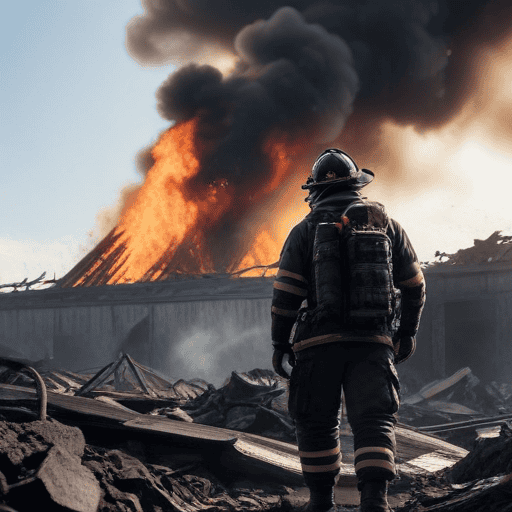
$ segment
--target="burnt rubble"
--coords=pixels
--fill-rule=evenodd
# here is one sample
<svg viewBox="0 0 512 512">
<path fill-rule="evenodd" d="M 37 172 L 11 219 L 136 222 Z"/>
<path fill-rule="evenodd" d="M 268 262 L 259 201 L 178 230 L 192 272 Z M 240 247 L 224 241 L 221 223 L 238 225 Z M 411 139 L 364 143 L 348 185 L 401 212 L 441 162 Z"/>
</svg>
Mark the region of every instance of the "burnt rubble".
<svg viewBox="0 0 512 512">
<path fill-rule="evenodd" d="M 510 262 L 512 259 L 512 236 L 501 234 L 501 231 L 495 231 L 485 240 L 474 239 L 474 244 L 471 248 L 459 249 L 456 253 L 448 254 L 444 252 L 436 251 L 435 256 L 438 259 L 431 263 L 434 265 L 464 265 L 503 262 Z"/>
<path fill-rule="evenodd" d="M 89 512 L 95 512 L 98 508 L 101 493 L 99 484 L 91 471 L 82 464 L 85 442 L 82 432 L 77 428 L 64 425 L 53 420 L 38 421 L 27 423 L 18 423 L 0 422 L 0 503 L 3 501 L 20 512 L 37 509 L 42 510 Z"/>
<path fill-rule="evenodd" d="M 130 448 L 125 446 L 121 450 L 85 444 L 84 437 L 79 428 L 66 426 L 54 420 L 48 420 L 44 422 L 16 423 L 0 421 L 0 457 L 2 472 L 0 476 L 0 507 L 5 504 L 18 512 L 40 510 L 85 512 L 172 511 L 187 512 L 196 510 L 221 511 L 248 510 L 257 511 L 290 510 L 283 497 L 288 494 L 285 488 L 277 486 L 255 489 L 247 482 L 223 483 L 198 462 L 183 463 L 179 457 L 168 459 L 165 465 L 151 463 L 132 445 L 131 450 L 136 452 L 137 456 L 130 454 Z"/>
<path fill-rule="evenodd" d="M 482 512 L 512 512 L 512 422 L 503 422 L 498 437 L 481 439 L 476 442 L 472 451 L 465 457 L 448 470 L 435 474 L 417 477 L 411 486 L 412 490 L 411 497 L 405 505 L 396 509 L 396 512 L 426 512 L 430 511 L 443 512 L 465 512 L 469 511 Z"/>
<path fill-rule="evenodd" d="M 199 510 L 218 511 L 250 510 L 255 511 L 286 510 L 282 507 L 285 490 L 275 489 L 253 489 L 246 485 L 231 485 L 222 482 L 198 464 L 187 464 L 177 468 L 172 464 L 160 465 L 146 462 L 121 450 L 87 446 L 83 464 L 92 471 L 100 483 L 103 493 L 99 508 L 99 512 L 158 511 L 169 510 L 183 512 Z"/>
<path fill-rule="evenodd" d="M 447 378 L 433 381 L 427 384 L 415 393 L 406 395 L 402 400 L 400 411 L 400 422 L 416 427 L 419 431 L 434 434 L 445 440 L 471 450 L 475 439 L 479 436 L 496 436 L 500 425 L 507 420 L 512 420 L 512 384 L 494 382 L 484 383 L 467 367 L 459 370 Z"/>
<path fill-rule="evenodd" d="M 293 423 L 287 411 L 287 381 L 269 370 L 256 369 L 245 373 L 234 371 L 224 386 L 217 390 L 213 386 L 209 386 L 201 396 L 191 400 L 182 406 L 182 410 L 189 416 L 191 420 L 197 423 L 252 433 L 275 439 L 291 442 L 295 442 L 295 432 Z M 155 410 L 151 414 L 161 414 L 171 417 L 176 417 L 176 409 L 163 408 Z"/>
<path fill-rule="evenodd" d="M 233 510 L 288 511 L 307 500 L 296 449 L 293 424 L 287 410 L 287 382 L 269 370 L 233 372 L 220 389 L 202 380 L 172 382 L 124 354 L 92 376 L 59 369 L 40 370 L 48 392 L 48 421 L 37 419 L 33 381 L 24 373 L 0 368 L 0 508 L 4 505 L 18 512 L 33 510 L 33 503 L 47 503 L 46 509 L 60 511 L 229 511 Z M 397 432 L 399 477 L 390 485 L 390 503 L 397 512 L 484 510 L 506 512 L 512 489 L 512 389 L 508 384 L 482 383 L 467 367 L 446 378 L 434 381 L 404 395 Z M 356 510 L 358 499 L 352 463 L 351 432 L 343 415 L 341 433 L 343 457 L 342 472 L 336 490 L 338 511 Z"/>
</svg>

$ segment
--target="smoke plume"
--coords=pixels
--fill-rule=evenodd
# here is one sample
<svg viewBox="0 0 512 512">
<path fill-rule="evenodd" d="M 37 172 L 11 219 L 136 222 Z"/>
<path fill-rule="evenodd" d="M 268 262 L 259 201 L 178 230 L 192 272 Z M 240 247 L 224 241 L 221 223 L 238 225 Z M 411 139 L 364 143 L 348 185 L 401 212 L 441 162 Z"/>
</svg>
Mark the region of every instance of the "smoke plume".
<svg viewBox="0 0 512 512">
<path fill-rule="evenodd" d="M 235 178 L 238 186 L 243 183 L 255 156 L 263 134 L 276 127 L 298 138 L 305 127 L 317 142 L 326 142 L 337 136 L 351 112 L 358 85 L 357 75 L 353 67 L 351 51 L 342 39 L 329 33 L 322 26 L 308 24 L 296 10 L 286 7 L 280 9 L 267 20 L 259 20 L 243 28 L 234 39 L 234 47 L 239 58 L 236 69 L 225 79 L 219 71 L 210 66 L 188 65 L 178 71 L 165 82 L 157 93 L 159 110 L 162 116 L 170 120 L 182 121 L 201 114 L 209 127 L 208 136 L 217 138 L 215 153 L 216 161 L 207 179 L 216 179 L 216 168 L 222 168 L 224 173 L 231 171 L 227 178 Z"/>
<path fill-rule="evenodd" d="M 236 198 L 231 207 L 206 234 L 206 244 L 221 253 L 231 244 L 236 244 L 247 225 L 243 219 L 265 218 L 256 214 L 257 206 L 253 203 L 254 191 L 262 190 L 271 178 L 272 167 L 264 148 L 264 141 L 271 135 L 293 140 L 304 148 L 302 159 L 308 161 L 326 146 L 339 146 L 370 164 L 379 160 L 377 141 L 381 124 L 389 120 L 423 129 L 440 126 L 453 116 L 471 90 L 471 56 L 475 49 L 502 37 L 509 29 L 512 7 L 504 0 L 375 0 L 362 2 L 354 0 L 330 1 L 292 0 L 284 5 L 278 0 L 228 2 L 224 0 L 142 0 L 144 14 L 131 20 L 127 27 L 126 49 L 141 64 L 159 65 L 170 63 L 180 66 L 157 90 L 158 110 L 165 119 L 176 122 L 198 119 L 197 145 L 200 150 L 201 172 L 190 182 L 189 193 L 198 197 L 209 184 L 223 182 L 235 188 Z M 231 56 L 235 65 L 228 74 L 204 62 L 224 55 Z M 152 161 L 149 151 L 143 150 L 139 156 L 140 168 L 148 169 Z M 260 204 L 270 204 L 273 192 L 259 198 Z"/>
<path fill-rule="evenodd" d="M 224 0 L 143 0 L 145 14 L 132 19 L 127 29 L 127 48 L 135 59 L 144 64 L 180 63 L 193 61 L 213 47 L 220 48 L 239 57 L 243 65 L 249 65 L 253 72 L 258 65 L 289 59 L 299 73 L 286 69 L 283 80 L 299 80 L 290 86 L 297 92 L 306 77 L 314 76 L 313 86 L 319 93 L 326 90 L 317 84 L 325 78 L 320 74 L 328 68 L 327 83 L 337 72 L 330 69 L 334 60 L 344 66 L 348 46 L 358 78 L 360 99 L 368 99 L 384 93 L 388 99 L 388 108 L 381 103 L 379 109 L 397 119 L 424 121 L 434 107 L 441 115 L 457 98 L 456 88 L 463 95 L 465 82 L 463 69 L 459 69 L 454 85 L 447 84 L 445 79 L 448 63 L 448 51 L 456 39 L 470 43 L 473 39 L 498 37 L 509 25 L 507 19 L 510 9 L 507 2 L 478 0 L 462 2 L 455 0 L 376 0 L 361 2 L 353 0 L 331 1 L 294 0 L 284 4 L 278 0 L 239 1 L 233 9 L 233 4 Z M 351 102 L 354 92 L 354 74 L 345 72 L 337 78 L 345 78 L 346 95 L 341 100 L 336 94 L 326 99 L 334 110 L 342 109 Z M 318 33 L 318 44 L 304 45 L 307 33 Z M 481 20 L 492 18 L 492 27 L 487 27 L 485 35 L 480 33 Z M 260 88 L 267 85 L 258 72 L 254 80 Z M 172 115 L 173 108 L 164 112 Z M 443 100 L 448 93 L 449 102 Z"/>
</svg>

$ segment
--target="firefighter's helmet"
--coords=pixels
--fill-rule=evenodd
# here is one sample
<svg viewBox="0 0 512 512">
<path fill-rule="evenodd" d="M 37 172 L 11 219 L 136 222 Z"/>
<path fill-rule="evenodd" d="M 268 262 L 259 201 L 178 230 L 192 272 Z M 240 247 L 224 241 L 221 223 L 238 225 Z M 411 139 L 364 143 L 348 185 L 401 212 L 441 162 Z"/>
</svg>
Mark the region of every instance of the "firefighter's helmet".
<svg viewBox="0 0 512 512">
<path fill-rule="evenodd" d="M 346 184 L 347 188 L 359 189 L 370 183 L 374 178 L 374 173 L 367 169 L 359 169 L 353 159 L 346 153 L 338 149 L 332 148 L 324 151 L 316 160 L 306 184 L 302 185 L 302 189 L 314 189 L 318 187 L 335 184 Z"/>
</svg>

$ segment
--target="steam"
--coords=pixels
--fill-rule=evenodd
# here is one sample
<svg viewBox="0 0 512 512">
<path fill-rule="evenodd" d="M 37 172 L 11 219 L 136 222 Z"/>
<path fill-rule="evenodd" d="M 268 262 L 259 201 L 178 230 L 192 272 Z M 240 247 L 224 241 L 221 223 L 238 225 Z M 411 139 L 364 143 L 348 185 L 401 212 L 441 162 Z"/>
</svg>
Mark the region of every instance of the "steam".
<svg viewBox="0 0 512 512">
<path fill-rule="evenodd" d="M 203 379 L 217 387 L 221 387 L 232 371 L 247 371 L 257 368 L 267 369 L 270 365 L 268 343 L 261 342 L 268 338 L 268 326 L 256 325 L 243 330 L 233 320 L 227 319 L 214 327 L 201 327 L 192 329 L 188 332 L 184 333 L 180 340 L 172 344 L 168 362 L 165 368 L 175 379 L 181 378 L 185 379 L 198 378 Z"/>
</svg>

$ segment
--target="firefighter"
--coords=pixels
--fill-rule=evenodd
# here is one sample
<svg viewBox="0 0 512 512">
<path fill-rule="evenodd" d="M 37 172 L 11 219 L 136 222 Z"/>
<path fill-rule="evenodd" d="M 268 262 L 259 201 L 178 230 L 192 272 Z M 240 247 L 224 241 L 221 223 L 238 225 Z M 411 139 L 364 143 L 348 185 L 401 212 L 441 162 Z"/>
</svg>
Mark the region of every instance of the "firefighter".
<svg viewBox="0 0 512 512">
<path fill-rule="evenodd" d="M 395 220 L 388 218 L 382 205 L 366 201 L 359 191 L 374 179 L 373 171 L 359 168 L 349 155 L 338 149 L 328 149 L 317 158 L 306 184 L 301 187 L 309 191 L 307 199 L 311 212 L 291 230 L 280 255 L 279 268 L 274 284 L 271 313 L 272 317 L 273 367 L 277 374 L 290 380 L 289 411 L 294 421 L 304 480 L 310 491 L 310 499 L 304 510 L 308 512 L 335 511 L 333 492 L 341 461 L 339 438 L 339 413 L 342 391 L 345 398 L 347 417 L 354 436 L 354 461 L 363 512 L 385 512 L 390 510 L 387 501 L 387 484 L 395 475 L 395 427 L 399 401 L 399 380 L 394 365 L 407 359 L 415 350 L 415 339 L 425 298 L 424 278 L 415 252 L 405 231 Z M 343 234 L 356 226 L 370 228 L 389 241 L 389 263 L 372 262 L 372 250 L 367 251 L 368 261 L 363 265 L 338 255 L 343 249 Z M 390 277 L 391 285 L 363 298 L 363 311 L 354 314 L 349 282 L 366 281 L 361 272 L 372 274 L 378 288 Z M 371 304 L 380 300 L 392 305 L 391 312 L 371 317 L 380 306 Z M 287 359 L 292 367 L 291 376 L 286 372 L 284 364 Z M 354 278 L 354 267 L 360 273 Z"/>
</svg>

